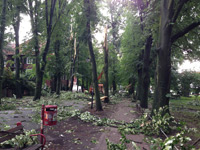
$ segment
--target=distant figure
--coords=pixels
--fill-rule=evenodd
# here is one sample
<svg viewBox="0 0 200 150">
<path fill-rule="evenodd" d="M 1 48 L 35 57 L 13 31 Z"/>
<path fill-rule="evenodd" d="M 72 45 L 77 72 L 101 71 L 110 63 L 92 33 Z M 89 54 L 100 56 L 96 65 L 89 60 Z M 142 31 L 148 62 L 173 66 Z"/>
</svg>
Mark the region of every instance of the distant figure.
<svg viewBox="0 0 200 150">
<path fill-rule="evenodd" d="M 92 96 L 94 94 L 94 90 L 92 84 L 89 89 L 89 92 Z"/>
</svg>

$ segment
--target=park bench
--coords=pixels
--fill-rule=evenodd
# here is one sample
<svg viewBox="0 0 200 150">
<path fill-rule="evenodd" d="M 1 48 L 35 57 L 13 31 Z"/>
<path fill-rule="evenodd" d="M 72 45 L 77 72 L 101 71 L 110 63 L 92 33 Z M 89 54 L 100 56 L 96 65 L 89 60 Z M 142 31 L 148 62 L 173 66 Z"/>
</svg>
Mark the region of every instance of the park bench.
<svg viewBox="0 0 200 150">
<path fill-rule="evenodd" d="M 9 140 L 13 138 L 15 138 L 16 135 L 19 135 L 24 134 L 24 130 L 22 125 L 21 124 L 17 126 L 6 131 L 0 131 L 0 143 L 1 143 L 5 141 Z M 36 144 L 22 149 L 25 150 L 37 150 L 44 147 L 45 143 L 46 143 L 46 139 L 44 135 L 42 134 L 34 134 L 29 136 L 36 136 L 40 135 L 41 137 L 42 139 L 43 137 L 43 144 Z M 13 148 L 17 150 L 18 149 L 20 148 Z"/>
</svg>

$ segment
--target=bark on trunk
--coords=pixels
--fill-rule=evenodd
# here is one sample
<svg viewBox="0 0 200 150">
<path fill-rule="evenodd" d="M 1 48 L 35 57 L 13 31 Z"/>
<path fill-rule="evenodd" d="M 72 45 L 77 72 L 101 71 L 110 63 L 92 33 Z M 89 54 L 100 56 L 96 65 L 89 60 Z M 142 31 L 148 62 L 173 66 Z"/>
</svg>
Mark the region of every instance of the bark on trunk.
<svg viewBox="0 0 200 150">
<path fill-rule="evenodd" d="M 56 70 L 56 76 L 55 74 L 56 78 L 56 94 L 59 95 L 60 95 L 61 83 L 61 69 L 62 68 L 58 67 L 60 64 L 60 53 L 59 55 L 60 47 L 60 40 L 56 40 L 54 49 L 55 49 L 56 64 L 58 65 L 55 65 L 59 68 L 56 68 L 57 72 Z"/>
<path fill-rule="evenodd" d="M 116 92 L 117 86 L 116 85 L 116 81 L 115 72 L 114 70 L 113 77 L 112 85 L 113 87 L 113 94 L 117 93 Z"/>
<path fill-rule="evenodd" d="M 143 77 L 142 79 L 143 74 L 142 70 L 143 71 L 142 69 L 143 65 L 142 64 L 138 64 L 137 69 L 137 74 L 138 72 L 137 76 L 138 74 L 137 90 L 137 100 L 140 100 L 141 102 L 142 98 L 142 81 Z M 141 61 L 142 63 L 144 55 L 144 50 L 142 50 L 139 56 L 139 61 Z"/>
<path fill-rule="evenodd" d="M 107 25 L 105 28 L 105 36 L 103 50 L 104 48 L 104 70 L 105 84 L 104 86 L 105 90 L 104 88 L 105 92 L 105 96 L 107 96 L 107 98 L 105 98 L 104 102 L 107 103 L 109 102 L 109 87 L 108 83 L 109 85 L 108 72 L 108 53 L 107 38 Z"/>
<path fill-rule="evenodd" d="M 61 85 L 61 75 L 60 71 L 57 75 L 57 79 L 56 92 L 57 95 L 60 95 Z"/>
<path fill-rule="evenodd" d="M 16 84 L 15 82 L 16 90 L 16 98 L 22 98 L 21 84 L 20 81 L 20 63 L 19 48 L 19 35 L 20 19 L 20 8 L 21 7 L 17 6 L 15 12 L 16 10 L 16 12 L 13 19 L 13 26 L 15 34 L 15 47 L 16 45 L 15 54 L 16 55 L 15 62 L 15 76 Z"/>
<path fill-rule="evenodd" d="M 142 86 L 141 97 L 140 106 L 143 108 L 148 108 L 148 95 L 149 91 L 150 79 L 149 71 L 150 63 L 150 56 L 151 50 L 152 40 L 152 36 L 150 35 L 147 39 L 146 41 L 144 53 L 143 63 L 142 72 Z"/>
<path fill-rule="evenodd" d="M 101 103 L 100 98 L 98 87 L 97 72 L 95 57 L 93 49 L 92 40 L 90 26 L 90 18 L 91 20 L 90 14 L 91 16 L 90 7 L 90 0 L 84 0 L 84 3 L 86 10 L 85 14 L 86 12 L 87 21 L 86 25 L 87 35 L 87 39 L 90 55 L 92 63 L 93 80 L 94 88 L 96 103 L 96 109 L 97 111 L 101 111 L 103 110 L 102 107 Z"/>
<path fill-rule="evenodd" d="M 82 80 L 81 87 L 83 93 L 85 88 L 84 82 L 85 84 L 85 79 L 86 78 L 82 77 Z"/>
<path fill-rule="evenodd" d="M 70 89 L 69 87 L 70 91 L 72 91 L 74 79 L 74 72 L 75 62 L 73 56 L 73 44 L 72 43 L 74 42 L 71 41 L 71 47 L 72 45 L 71 52 L 71 63 L 70 76 Z"/>
<path fill-rule="evenodd" d="M 170 24 L 173 14 L 173 5 L 174 1 L 168 0 L 162 0 L 161 5 L 161 19 L 160 38 L 160 48 L 158 56 L 158 65 L 157 84 L 157 90 L 156 94 L 157 94 L 155 101 L 158 105 L 154 105 L 153 108 L 158 110 L 160 108 L 158 107 L 169 106 L 169 97 L 166 95 L 170 93 L 170 86 L 171 66 L 171 43 L 172 25 Z M 166 111 L 169 112 L 169 109 Z"/>
<path fill-rule="evenodd" d="M 46 42 L 45 48 L 42 54 L 42 62 L 40 70 L 40 73 L 38 73 L 38 76 L 35 76 L 39 78 L 36 83 L 36 88 L 35 95 L 33 100 L 35 100 L 40 99 L 41 95 L 42 86 L 44 71 L 45 73 L 45 68 L 47 63 L 46 58 L 49 50 L 51 38 L 52 29 L 52 25 L 54 10 L 56 2 L 56 0 L 55 1 L 51 1 L 51 4 L 50 13 L 48 16 L 48 0 L 45 0 L 45 7 L 46 23 L 47 34 L 46 39 L 47 39 Z M 38 87 L 40 90 L 40 91 L 37 89 Z"/>
<path fill-rule="evenodd" d="M 35 52 L 36 68 L 36 87 L 34 96 L 33 100 L 34 100 L 40 99 L 41 93 L 41 89 L 42 91 L 41 86 L 42 86 L 41 77 L 40 65 L 39 48 L 38 31 L 38 18 L 36 14 L 38 13 L 39 5 L 37 1 L 36 0 L 35 7 L 34 9 L 33 6 L 33 2 L 30 0 L 28 1 L 29 5 L 29 15 L 30 15 L 32 31 L 33 35 L 34 45 Z M 37 12 L 33 13 L 35 9 L 35 11 Z"/>
<path fill-rule="evenodd" d="M 138 72 L 137 70 L 138 74 L 137 90 L 137 100 L 140 100 L 141 102 L 142 96 L 142 68 L 138 68 Z"/>
<path fill-rule="evenodd" d="M 6 20 L 6 12 L 7 4 L 7 0 L 3 0 L 2 9 L 1 15 L 0 26 L 0 103 L 1 105 L 2 91 L 3 76 L 4 66 L 3 51 L 3 49 L 4 35 Z"/>
</svg>

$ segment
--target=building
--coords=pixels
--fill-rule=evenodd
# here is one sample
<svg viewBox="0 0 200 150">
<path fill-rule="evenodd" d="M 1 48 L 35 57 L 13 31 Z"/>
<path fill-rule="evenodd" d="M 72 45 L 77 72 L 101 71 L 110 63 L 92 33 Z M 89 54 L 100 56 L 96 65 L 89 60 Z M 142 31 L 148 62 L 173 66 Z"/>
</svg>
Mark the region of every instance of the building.
<svg viewBox="0 0 200 150">
<path fill-rule="evenodd" d="M 13 72 L 15 69 L 15 44 L 14 44 L 8 43 L 10 44 L 7 44 L 3 50 L 4 60 L 4 67 L 10 68 Z M 20 46 L 20 69 L 23 73 L 26 69 L 32 69 L 32 64 L 34 63 L 34 59 L 32 57 L 35 55 L 33 54 L 32 54 L 28 56 L 22 51 L 23 48 L 21 44 Z"/>
</svg>

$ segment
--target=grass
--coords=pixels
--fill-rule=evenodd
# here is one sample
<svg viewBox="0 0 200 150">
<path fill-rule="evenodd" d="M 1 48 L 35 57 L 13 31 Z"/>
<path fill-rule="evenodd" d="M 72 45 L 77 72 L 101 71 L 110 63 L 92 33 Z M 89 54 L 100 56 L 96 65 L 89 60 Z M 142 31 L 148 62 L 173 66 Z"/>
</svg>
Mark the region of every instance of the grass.
<svg viewBox="0 0 200 150">
<path fill-rule="evenodd" d="M 200 117 L 198 113 L 199 111 L 200 113 L 200 100 L 194 100 L 197 99 L 193 96 L 191 97 L 181 97 L 180 99 L 174 100 L 170 100 L 170 111 L 171 113 L 175 118 L 177 120 L 180 122 L 185 122 L 186 125 L 191 128 L 196 128 L 197 130 L 197 132 L 196 133 L 188 134 L 188 136 L 192 138 L 194 141 L 200 137 Z M 200 142 L 199 145 L 197 146 L 200 146 Z"/>
<path fill-rule="evenodd" d="M 186 109 L 189 109 L 198 110 L 196 111 L 200 110 L 200 101 L 198 97 L 198 100 L 194 100 L 197 99 L 193 96 L 191 97 L 181 97 L 180 99 L 176 99 L 170 100 L 170 107 L 182 107 Z"/>
</svg>

